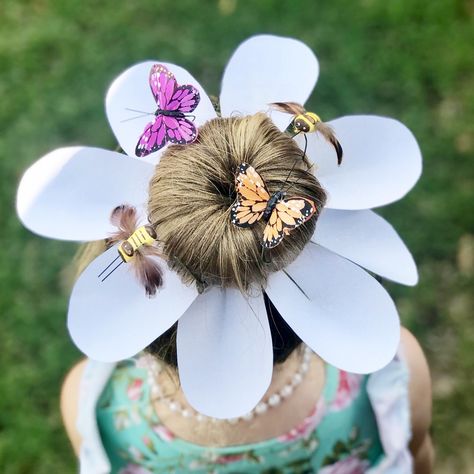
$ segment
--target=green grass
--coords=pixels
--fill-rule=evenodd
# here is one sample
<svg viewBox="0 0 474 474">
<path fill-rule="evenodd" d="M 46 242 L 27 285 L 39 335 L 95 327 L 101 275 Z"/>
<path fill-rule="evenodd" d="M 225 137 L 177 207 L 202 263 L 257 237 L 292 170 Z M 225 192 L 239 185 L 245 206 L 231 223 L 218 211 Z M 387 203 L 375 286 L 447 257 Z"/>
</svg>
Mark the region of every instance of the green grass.
<svg viewBox="0 0 474 474">
<path fill-rule="evenodd" d="M 393 223 L 412 250 L 419 265 L 421 280 L 416 289 L 388 285 L 398 304 L 403 321 L 420 338 L 430 360 L 434 381 L 434 436 L 438 452 L 438 472 L 460 473 L 472 468 L 472 434 L 474 430 L 474 331 L 471 293 L 474 268 L 473 203 L 474 95 L 474 5 L 468 0 L 401 0 L 389 2 L 370 0 L 328 2 L 300 1 L 148 1 L 135 2 L 60 0 L 3 0 L 0 10 L 0 162 L 1 177 L 0 286 L 0 471 L 7 474 L 76 473 L 74 460 L 62 430 L 58 409 L 58 392 L 63 375 L 80 355 L 68 338 L 65 322 L 67 299 L 63 269 L 76 249 L 73 244 L 45 240 L 33 235 L 20 226 L 14 212 L 14 194 L 23 169 L 45 153 L 59 146 L 83 144 L 109 148 L 116 147 L 103 110 L 104 92 L 113 78 L 132 63 L 154 58 L 182 64 L 197 77 L 209 93 L 217 94 L 224 63 L 238 43 L 252 34 L 263 32 L 298 37 L 311 46 L 321 60 L 321 77 L 309 105 L 325 119 L 351 113 L 370 113 L 392 116 L 407 124 L 418 139 L 424 155 L 424 176 L 406 199 L 380 211 Z"/>
</svg>

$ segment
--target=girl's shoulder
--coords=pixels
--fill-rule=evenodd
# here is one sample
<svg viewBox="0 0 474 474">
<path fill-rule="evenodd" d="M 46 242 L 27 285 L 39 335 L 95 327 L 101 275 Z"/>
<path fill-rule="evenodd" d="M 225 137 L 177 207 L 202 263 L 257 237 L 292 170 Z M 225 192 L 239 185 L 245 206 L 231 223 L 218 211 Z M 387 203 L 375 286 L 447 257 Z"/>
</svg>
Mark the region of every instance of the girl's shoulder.
<svg viewBox="0 0 474 474">
<path fill-rule="evenodd" d="M 63 421 L 68 437 L 70 440 L 75 453 L 78 454 L 80 450 L 81 441 L 81 437 L 77 428 L 76 424 L 78 416 L 78 406 L 80 389 L 80 385 L 88 359 L 83 359 L 72 367 L 66 376 L 62 385 L 60 397 L 60 408 Z"/>
<path fill-rule="evenodd" d="M 409 394 L 411 423 L 412 435 L 410 443 L 410 449 L 413 455 L 415 462 L 415 467 L 419 464 L 426 465 L 426 468 L 417 469 L 416 472 L 430 472 L 430 465 L 432 464 L 434 454 L 429 433 L 429 429 L 431 425 L 432 409 L 432 398 L 431 379 L 429 367 L 423 351 L 419 343 L 413 334 L 405 328 L 402 328 L 401 335 L 401 347 L 409 375 Z"/>
<path fill-rule="evenodd" d="M 413 432 L 412 443 L 417 444 L 417 438 L 423 437 L 427 432 L 431 422 L 431 377 L 427 361 L 423 351 L 419 343 L 412 333 L 406 329 L 402 327 L 401 338 L 401 344 L 405 361 L 409 374 L 409 395 L 410 399 L 412 428 Z"/>
</svg>

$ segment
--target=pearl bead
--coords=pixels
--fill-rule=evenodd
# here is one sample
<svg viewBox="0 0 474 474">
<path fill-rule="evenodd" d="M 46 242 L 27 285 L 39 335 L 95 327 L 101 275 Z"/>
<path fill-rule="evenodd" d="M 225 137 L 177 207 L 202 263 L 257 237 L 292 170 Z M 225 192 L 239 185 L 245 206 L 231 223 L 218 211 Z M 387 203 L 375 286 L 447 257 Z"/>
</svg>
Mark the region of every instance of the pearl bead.
<svg viewBox="0 0 474 474">
<path fill-rule="evenodd" d="M 299 385 L 302 381 L 302 375 L 298 372 L 294 374 L 292 378 L 292 385 L 295 386 Z"/>
<path fill-rule="evenodd" d="M 307 362 L 303 362 L 301 366 L 301 371 L 302 373 L 306 373 L 309 369 L 309 364 Z"/>
<path fill-rule="evenodd" d="M 202 414 L 198 413 L 196 415 L 196 419 L 199 423 L 200 422 L 204 421 L 204 416 Z"/>
<path fill-rule="evenodd" d="M 227 422 L 231 424 L 235 424 L 237 423 L 239 419 L 237 418 L 231 418 L 226 421 L 229 421 Z"/>
<path fill-rule="evenodd" d="M 293 388 L 291 385 L 287 384 L 281 389 L 280 394 L 283 398 L 286 398 L 290 396 L 293 392 Z"/>
<path fill-rule="evenodd" d="M 189 418 L 191 415 L 190 411 L 186 409 L 183 409 L 181 412 L 182 416 L 186 418 Z"/>
<path fill-rule="evenodd" d="M 174 412 L 178 411 L 179 407 L 179 404 L 173 401 L 172 400 L 169 404 L 169 407 L 170 411 Z"/>
<path fill-rule="evenodd" d="M 267 404 L 264 402 L 260 402 L 255 408 L 255 412 L 258 414 L 262 414 L 266 412 L 268 408 Z"/>
<path fill-rule="evenodd" d="M 250 413 L 245 414 L 242 418 L 247 421 L 248 421 L 252 420 L 254 416 L 253 411 L 248 412 Z"/>
<path fill-rule="evenodd" d="M 269 398 L 268 403 L 269 405 L 273 407 L 279 405 L 281 401 L 281 399 L 280 395 L 276 394 L 274 394 Z"/>
</svg>

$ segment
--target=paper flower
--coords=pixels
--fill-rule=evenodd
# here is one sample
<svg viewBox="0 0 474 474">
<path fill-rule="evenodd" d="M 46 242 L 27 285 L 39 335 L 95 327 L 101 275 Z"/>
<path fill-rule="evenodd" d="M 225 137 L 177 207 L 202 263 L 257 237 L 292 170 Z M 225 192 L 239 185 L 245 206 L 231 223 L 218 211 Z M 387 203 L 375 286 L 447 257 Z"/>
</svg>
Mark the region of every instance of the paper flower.
<svg viewBox="0 0 474 474">
<path fill-rule="evenodd" d="M 314 134 L 308 135 L 308 157 L 317 164 L 316 175 L 330 197 L 319 219 L 315 235 L 297 259 L 283 271 L 271 275 L 266 290 L 278 310 L 300 338 L 327 362 L 350 372 L 372 372 L 387 364 L 395 353 L 399 340 L 399 319 L 393 302 L 381 285 L 361 267 L 398 282 L 411 285 L 417 282 L 416 267 L 409 252 L 393 228 L 382 218 L 368 209 L 395 201 L 411 189 L 421 173 L 421 156 L 415 138 L 405 126 L 393 119 L 371 116 L 347 116 L 329 122 L 344 148 L 344 161 L 337 167 L 334 148 Z M 129 357 L 140 351 L 178 320 L 177 346 L 180 380 L 187 399 L 199 412 L 219 418 L 241 416 L 255 407 L 269 386 L 273 367 L 271 335 L 263 298 L 245 296 L 235 289 L 212 288 L 200 295 L 194 287 L 188 287 L 162 262 L 164 285 L 155 298 L 148 298 L 126 264 L 103 283 L 96 277 L 117 255 L 117 248 L 111 248 L 92 262 L 79 278 L 72 292 L 68 315 L 68 327 L 74 342 L 89 357 L 103 361 L 114 361 Z M 149 114 L 131 121 L 132 109 L 153 114 L 157 105 L 148 87 L 148 75 L 153 64 L 161 63 L 174 74 L 179 84 L 192 84 L 200 93 L 200 102 L 194 112 L 196 127 L 216 116 L 211 101 L 197 81 L 186 70 L 160 60 L 136 64 L 119 76 L 110 87 L 106 100 L 107 116 L 120 145 L 129 156 L 95 148 L 61 148 L 46 155 L 28 169 L 20 183 L 17 202 L 18 213 L 25 226 L 43 236 L 66 240 L 87 241 L 106 238 L 114 229 L 109 220 L 112 209 L 124 202 L 145 211 L 149 181 L 164 149 L 143 158 L 134 157 L 137 140 L 150 120 Z M 225 69 L 220 100 L 222 116 L 269 111 L 268 103 L 290 101 L 304 104 L 315 86 L 319 70 L 318 61 L 310 49 L 298 40 L 265 35 L 250 38 L 239 46 Z M 289 123 L 289 115 L 273 111 L 272 118 L 282 131 Z M 295 285 L 287 274 L 305 291 L 307 298 Z"/>
</svg>

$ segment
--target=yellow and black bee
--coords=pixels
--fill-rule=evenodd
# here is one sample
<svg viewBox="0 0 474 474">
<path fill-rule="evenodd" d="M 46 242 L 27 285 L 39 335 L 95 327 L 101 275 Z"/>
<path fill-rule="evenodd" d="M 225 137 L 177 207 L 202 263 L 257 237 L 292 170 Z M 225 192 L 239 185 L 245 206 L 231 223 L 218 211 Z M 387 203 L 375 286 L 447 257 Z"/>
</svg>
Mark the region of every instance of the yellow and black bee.
<svg viewBox="0 0 474 474">
<path fill-rule="evenodd" d="M 306 133 L 318 132 L 329 142 L 334 146 L 337 156 L 338 165 L 342 164 L 343 150 L 340 143 L 337 139 L 333 130 L 330 126 L 324 123 L 316 113 L 305 111 L 304 107 L 297 103 L 293 102 L 276 102 L 276 103 L 269 104 L 276 110 L 294 115 L 294 117 L 285 131 L 293 136 L 294 136 L 300 133 L 308 134 Z"/>
<path fill-rule="evenodd" d="M 124 262 L 127 263 L 135 256 L 135 251 L 144 245 L 149 246 L 153 245 L 157 237 L 155 230 L 148 225 L 138 227 L 129 238 L 121 243 L 118 248 L 118 252 Z"/>
</svg>

